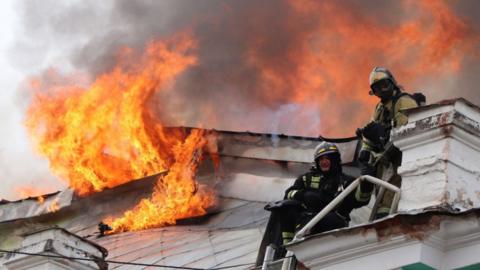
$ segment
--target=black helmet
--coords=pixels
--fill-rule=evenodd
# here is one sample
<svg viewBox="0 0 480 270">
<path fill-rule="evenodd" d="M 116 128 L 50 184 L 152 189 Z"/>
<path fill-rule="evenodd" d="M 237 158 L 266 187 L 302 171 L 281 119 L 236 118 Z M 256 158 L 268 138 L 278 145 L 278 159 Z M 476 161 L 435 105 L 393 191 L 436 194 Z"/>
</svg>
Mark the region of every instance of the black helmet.
<svg viewBox="0 0 480 270">
<path fill-rule="evenodd" d="M 319 158 L 323 156 L 328 155 L 329 158 L 331 162 L 331 166 L 329 174 L 337 174 L 341 173 L 341 155 L 339 151 L 337 146 L 333 143 L 323 141 L 315 148 L 314 155 L 314 166 L 312 169 L 316 171 L 320 171 L 318 161 Z"/>
<path fill-rule="evenodd" d="M 329 154 L 338 155 L 338 157 L 340 157 L 340 153 L 337 146 L 334 144 L 329 142 L 323 141 L 315 148 L 314 155 L 314 159 L 315 161 L 322 156 L 325 155 Z"/>
</svg>

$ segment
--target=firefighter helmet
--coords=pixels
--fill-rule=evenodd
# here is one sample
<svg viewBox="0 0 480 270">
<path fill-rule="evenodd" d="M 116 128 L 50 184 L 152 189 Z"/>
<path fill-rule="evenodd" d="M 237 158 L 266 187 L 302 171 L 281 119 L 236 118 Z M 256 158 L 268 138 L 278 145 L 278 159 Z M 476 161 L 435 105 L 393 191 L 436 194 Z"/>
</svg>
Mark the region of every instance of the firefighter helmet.
<svg viewBox="0 0 480 270">
<path fill-rule="evenodd" d="M 337 146 L 334 144 L 329 142 L 323 141 L 315 148 L 314 155 L 314 159 L 315 161 L 322 156 L 329 154 L 339 155 L 337 156 L 340 157 L 340 153 Z"/>
<path fill-rule="evenodd" d="M 387 68 L 379 67 L 375 67 L 371 72 L 369 77 L 369 81 L 370 87 L 371 89 L 369 93 L 370 95 L 374 95 L 373 87 L 375 83 L 386 80 L 390 82 L 393 86 L 398 87 L 397 82 L 393 75 Z"/>
</svg>

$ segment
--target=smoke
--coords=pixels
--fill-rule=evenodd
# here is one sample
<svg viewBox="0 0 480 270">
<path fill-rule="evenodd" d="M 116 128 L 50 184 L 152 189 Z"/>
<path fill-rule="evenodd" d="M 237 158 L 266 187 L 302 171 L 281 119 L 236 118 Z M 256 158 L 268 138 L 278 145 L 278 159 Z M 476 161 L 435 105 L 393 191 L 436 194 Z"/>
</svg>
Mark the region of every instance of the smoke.
<svg viewBox="0 0 480 270">
<path fill-rule="evenodd" d="M 445 98 L 463 96 L 478 104 L 480 99 L 475 93 L 476 76 L 478 69 L 478 38 L 474 41 L 471 36 L 478 33 L 478 17 L 472 11 L 479 4 L 473 0 L 448 3 L 452 13 L 436 15 L 428 8 L 436 3 L 428 0 L 423 4 L 416 4 L 412 1 L 387 3 L 383 1 L 337 1 L 333 4 L 320 4 L 315 1 L 168 1 L 120 1 L 85 1 L 62 3 L 55 1 L 24 1 L 21 6 L 25 35 L 17 43 L 15 56 L 21 58 L 20 65 L 31 65 L 32 61 L 50 63 L 88 72 L 94 77 L 114 66 L 119 45 L 142 49 L 148 41 L 165 38 L 180 31 L 191 30 L 200 43 L 198 50 L 199 64 L 185 73 L 174 86 L 174 91 L 163 92 L 156 98 L 157 108 L 167 123 L 174 125 L 189 125 L 220 129 L 286 133 L 315 136 L 320 134 L 337 137 L 352 135 L 355 128 L 365 122 L 371 113 L 376 99 L 368 97 L 368 73 L 374 65 L 388 65 L 408 90 L 417 89 L 426 93 L 430 103 Z M 302 108 L 281 113 L 286 120 L 304 112 L 318 111 L 317 117 L 292 125 L 288 121 L 275 121 L 284 126 L 272 126 L 280 110 L 288 104 L 301 104 Z M 443 42 L 445 48 L 431 49 Z M 431 33 L 424 39 L 414 36 Z M 438 38 L 446 35 L 450 40 Z M 451 70 L 449 65 L 458 65 Z"/>
<path fill-rule="evenodd" d="M 58 183 L 55 179 L 48 171 L 47 161 L 37 156 L 33 156 L 30 148 L 26 141 L 25 134 L 21 131 L 22 120 L 19 116 L 18 108 L 14 107 L 12 103 L 5 102 L 0 108 L 1 122 L 3 127 L 8 127 L 8 129 L 2 129 L 0 136 L 2 142 L 0 146 L 0 158 L 1 162 L 0 167 L 0 181 L 2 188 L 0 191 L 0 199 L 15 199 L 19 197 L 13 195 L 18 193 L 26 186 L 32 187 L 23 193 L 24 197 L 38 195 L 50 192 L 56 191 L 55 187 L 61 188 L 65 186 Z"/>
<path fill-rule="evenodd" d="M 388 66 L 408 92 L 423 91 L 430 103 L 443 99 L 462 96 L 479 105 L 480 97 L 476 91 L 480 68 L 479 42 L 480 20 L 477 13 L 480 4 L 477 0 L 457 1 L 386 1 L 376 0 L 362 1 L 346 0 L 331 2 L 303 0 L 230 1 L 222 0 L 199 1 L 195 0 L 132 1 L 124 0 L 95 1 L 91 0 L 61 2 L 53 0 L 17 1 L 21 29 L 10 49 L 11 62 L 25 74 L 39 74 L 53 66 L 64 74 L 88 74 L 88 78 L 94 78 L 112 68 L 116 62 L 119 48 L 126 46 L 141 51 L 148 42 L 169 37 L 181 31 L 190 31 L 198 42 L 198 64 L 182 74 L 169 91 L 160 91 L 152 103 L 166 124 L 192 126 L 229 130 L 280 133 L 296 135 L 337 137 L 352 136 L 356 128 L 368 121 L 377 99 L 368 96 L 368 74 L 374 66 Z M 23 111 L 28 103 L 28 92 L 19 90 L 17 100 L 21 100 Z M 2 158 L 8 158 L 8 152 L 3 151 Z"/>
</svg>

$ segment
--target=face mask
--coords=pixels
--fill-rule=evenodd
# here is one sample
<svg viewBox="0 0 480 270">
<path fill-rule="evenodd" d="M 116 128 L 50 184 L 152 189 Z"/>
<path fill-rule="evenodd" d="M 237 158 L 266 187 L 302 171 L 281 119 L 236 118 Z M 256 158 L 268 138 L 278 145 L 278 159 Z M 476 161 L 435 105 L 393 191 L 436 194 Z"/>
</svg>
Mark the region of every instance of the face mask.
<svg viewBox="0 0 480 270">
<path fill-rule="evenodd" d="M 372 90 L 375 96 L 379 97 L 382 101 L 384 100 L 388 100 L 392 98 L 394 90 L 394 86 L 389 79 L 383 79 L 374 83 L 371 87 Z"/>
</svg>

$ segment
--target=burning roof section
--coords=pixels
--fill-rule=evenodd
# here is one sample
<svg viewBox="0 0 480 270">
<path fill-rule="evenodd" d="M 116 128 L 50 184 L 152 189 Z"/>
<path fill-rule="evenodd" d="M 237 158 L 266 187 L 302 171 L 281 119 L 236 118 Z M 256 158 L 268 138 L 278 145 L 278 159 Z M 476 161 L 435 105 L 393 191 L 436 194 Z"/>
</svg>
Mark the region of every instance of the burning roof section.
<svg viewBox="0 0 480 270">
<path fill-rule="evenodd" d="M 165 177 L 167 173 L 143 178 L 87 196 L 78 196 L 71 188 L 45 197 L 43 205 L 34 198 L 7 203 L 0 205 L 0 247 L 4 249 L 14 249 L 18 247 L 25 232 L 53 225 L 57 225 L 69 231 L 103 246 L 109 251 L 109 259 L 138 262 L 199 267 L 208 267 L 255 263 L 260 244 L 270 213 L 262 209 L 266 202 L 282 199 L 284 191 L 293 181 L 296 176 L 310 168 L 314 149 L 322 138 L 312 138 L 242 132 L 213 131 L 210 139 L 218 146 L 215 157 L 204 151 L 204 159 L 198 169 L 197 178 L 198 183 L 217 189 L 217 205 L 208 209 L 206 216 L 176 220 L 178 225 L 152 228 L 146 230 L 117 233 L 98 238 L 98 223 L 109 218 L 121 216 L 143 199 L 149 197 L 158 180 Z M 338 140 L 337 142 L 347 165 L 351 163 L 357 146 L 356 138 Z M 49 211 L 47 206 L 54 202 L 58 204 L 56 211 Z M 114 265 L 110 267 L 130 269 L 126 266 Z"/>
<path fill-rule="evenodd" d="M 295 136 L 243 132 L 215 131 L 213 136 L 209 138 L 214 144 L 218 144 L 218 152 L 214 152 L 222 159 L 219 164 L 220 168 L 215 171 L 213 162 L 210 158 L 200 168 L 199 179 L 209 185 L 215 185 L 234 197 L 245 199 L 246 194 L 242 194 L 242 190 L 233 193 L 224 187 L 231 180 L 227 179 L 239 173 L 249 174 L 261 178 L 265 181 L 269 181 L 271 176 L 275 176 L 275 168 L 280 169 L 276 176 L 284 178 L 288 182 L 308 168 L 312 162 L 313 152 L 316 145 L 326 138 L 311 138 Z M 31 197 L 12 202 L 3 200 L 0 205 L 0 222 L 33 217 L 52 212 L 71 205 L 73 201 L 80 200 L 81 196 L 76 195 L 72 188 L 38 197 Z M 356 168 L 347 166 L 353 162 L 357 146 L 357 141 L 354 137 L 342 139 L 326 139 L 337 143 L 342 156 L 342 161 L 351 171 L 356 172 Z M 266 199 L 266 193 L 255 196 L 252 200 L 268 202 L 272 200 Z M 18 205 L 18 211 L 10 211 L 13 205 Z M 275 196 L 280 196 L 283 190 L 279 191 Z M 215 177 L 224 179 L 214 179 Z"/>
</svg>

